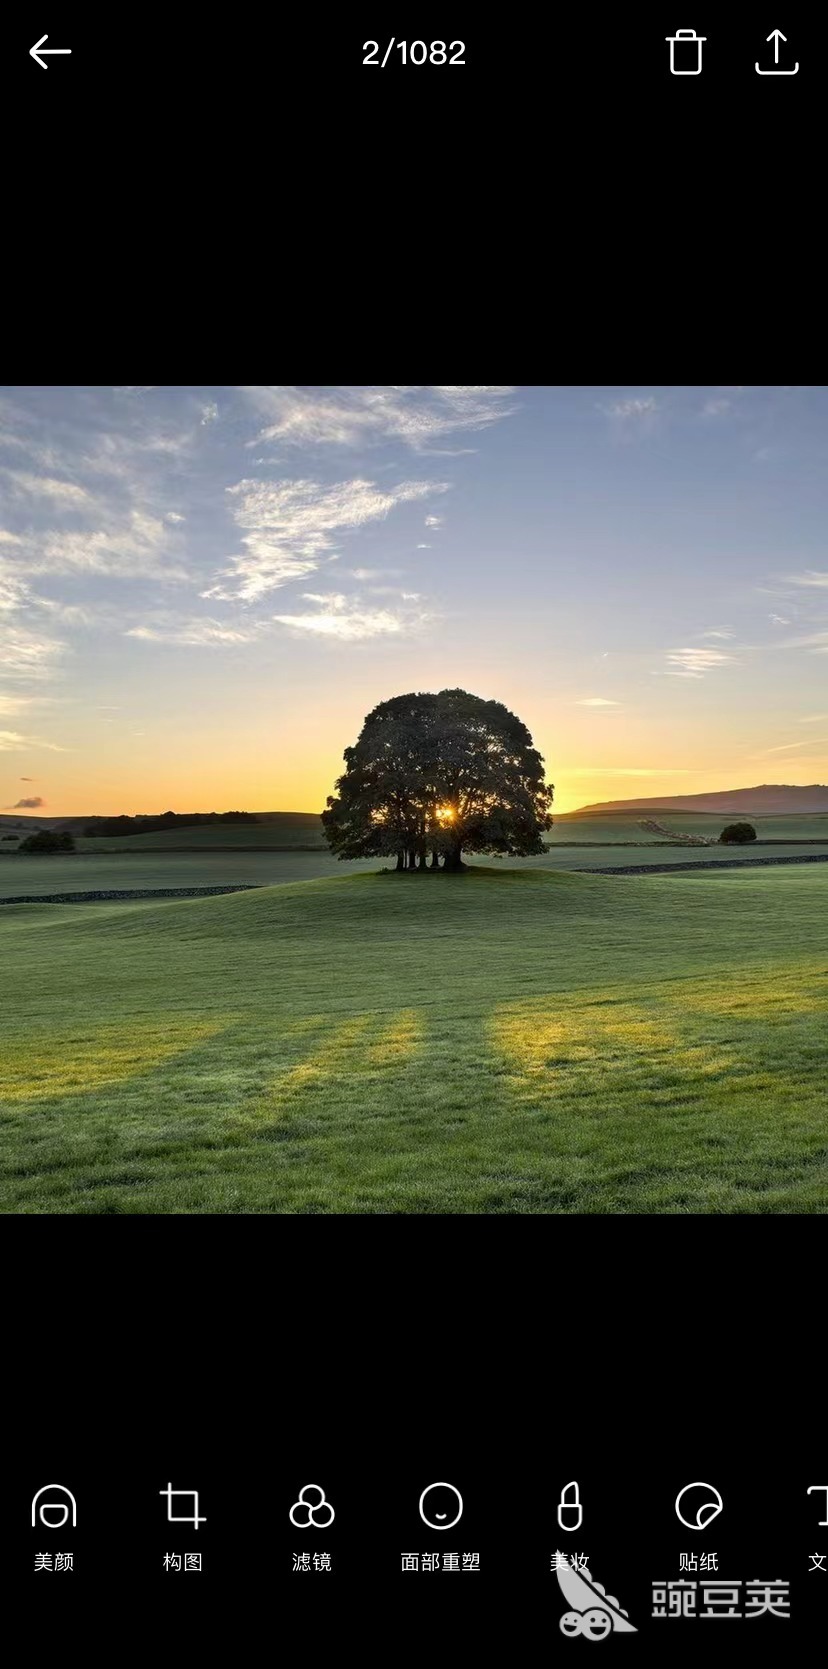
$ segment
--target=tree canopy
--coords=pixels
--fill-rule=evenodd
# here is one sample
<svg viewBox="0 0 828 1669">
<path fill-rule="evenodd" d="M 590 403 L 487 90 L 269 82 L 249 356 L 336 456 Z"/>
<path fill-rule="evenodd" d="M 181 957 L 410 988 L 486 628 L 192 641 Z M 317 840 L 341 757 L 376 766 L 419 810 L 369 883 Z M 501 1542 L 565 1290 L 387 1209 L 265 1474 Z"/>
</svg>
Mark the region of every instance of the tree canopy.
<svg viewBox="0 0 828 1669">
<path fill-rule="evenodd" d="M 396 855 L 398 869 L 425 869 L 430 854 L 430 868 L 463 869 L 462 852 L 529 855 L 543 852 L 542 833 L 551 827 L 552 786 L 545 783 L 544 763 L 525 724 L 502 704 L 455 689 L 431 693 L 409 693 L 381 703 L 368 714 L 356 744 L 344 751 L 346 769 L 321 816 L 330 847 L 342 859 Z"/>
<path fill-rule="evenodd" d="M 18 852 L 35 855 L 71 851 L 75 851 L 75 843 L 71 834 L 65 831 L 61 832 L 45 829 L 30 835 L 22 840 L 18 848 Z"/>
<path fill-rule="evenodd" d="M 720 843 L 731 844 L 743 844 L 756 840 L 757 836 L 755 828 L 745 820 L 728 825 L 722 832 L 719 838 Z"/>
</svg>

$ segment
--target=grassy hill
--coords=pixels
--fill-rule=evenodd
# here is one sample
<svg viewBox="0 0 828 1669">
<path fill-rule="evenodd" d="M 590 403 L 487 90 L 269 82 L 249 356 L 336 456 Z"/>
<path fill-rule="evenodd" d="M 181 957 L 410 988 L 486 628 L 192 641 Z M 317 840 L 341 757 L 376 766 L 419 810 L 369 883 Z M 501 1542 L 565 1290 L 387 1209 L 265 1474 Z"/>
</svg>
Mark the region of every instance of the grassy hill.
<svg viewBox="0 0 828 1669">
<path fill-rule="evenodd" d="M 91 852 L 146 851 L 273 850 L 327 850 L 320 818 L 317 814 L 284 813 L 269 815 L 267 819 L 257 823 L 237 822 L 193 825 L 148 833 L 98 838 L 76 837 L 77 850 Z"/>
<path fill-rule="evenodd" d="M 824 1097 L 824 1042 L 828 987 L 828 873 L 816 867 L 638 879 L 482 867 L 460 876 L 355 875 L 197 901 L 110 905 L 5 907 L 2 918 L 7 976 L 0 1016 L 0 1197 L 5 1212 L 824 1212 L 828 1207 Z"/>
<path fill-rule="evenodd" d="M 762 784 L 750 788 L 712 791 L 698 794 L 642 798 L 597 803 L 578 809 L 575 816 L 610 814 L 628 811 L 676 810 L 727 815 L 757 816 L 828 813 L 828 785 L 815 784 L 807 786 L 778 784 Z"/>
</svg>

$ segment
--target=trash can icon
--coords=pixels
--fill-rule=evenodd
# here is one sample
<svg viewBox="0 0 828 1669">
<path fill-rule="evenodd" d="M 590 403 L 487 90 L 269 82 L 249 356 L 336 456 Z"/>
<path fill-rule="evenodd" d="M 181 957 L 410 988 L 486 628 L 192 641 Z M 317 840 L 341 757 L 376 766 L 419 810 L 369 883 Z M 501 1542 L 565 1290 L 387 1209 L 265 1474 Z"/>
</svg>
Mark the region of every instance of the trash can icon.
<svg viewBox="0 0 828 1669">
<path fill-rule="evenodd" d="M 674 36 L 665 38 L 670 44 L 670 72 L 674 75 L 700 75 L 702 70 L 702 44 L 708 37 L 698 37 L 693 29 L 679 29 Z"/>
</svg>

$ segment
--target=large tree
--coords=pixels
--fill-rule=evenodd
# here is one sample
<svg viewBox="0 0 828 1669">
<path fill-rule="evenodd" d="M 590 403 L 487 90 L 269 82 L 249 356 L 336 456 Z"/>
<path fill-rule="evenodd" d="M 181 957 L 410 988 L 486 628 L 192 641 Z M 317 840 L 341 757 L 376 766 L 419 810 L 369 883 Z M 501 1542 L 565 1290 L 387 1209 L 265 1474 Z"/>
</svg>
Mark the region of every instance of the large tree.
<svg viewBox="0 0 828 1669">
<path fill-rule="evenodd" d="M 345 750 L 346 769 L 321 816 L 329 844 L 341 859 L 396 855 L 398 869 L 425 868 L 431 853 L 431 868 L 463 869 L 462 852 L 528 855 L 543 852 L 542 833 L 551 826 L 552 786 L 545 783 L 543 758 L 534 747 L 528 729 L 504 705 L 457 690 L 402 695 L 380 704 L 367 717 L 356 745 Z"/>
</svg>

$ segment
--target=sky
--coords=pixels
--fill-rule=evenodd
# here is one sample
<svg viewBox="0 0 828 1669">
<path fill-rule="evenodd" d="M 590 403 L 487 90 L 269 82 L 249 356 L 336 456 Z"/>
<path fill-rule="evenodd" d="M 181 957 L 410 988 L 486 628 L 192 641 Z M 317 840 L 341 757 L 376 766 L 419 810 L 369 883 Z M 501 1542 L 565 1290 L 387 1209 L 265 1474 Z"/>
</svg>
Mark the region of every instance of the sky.
<svg viewBox="0 0 828 1669">
<path fill-rule="evenodd" d="M 533 733 L 562 813 L 593 802 L 757 785 L 828 782 L 828 389 L 812 386 L 184 386 L 0 387 L 0 806 L 55 816 L 224 810 L 321 810 L 368 710 L 397 693 L 459 686 L 513 709 Z"/>
</svg>

